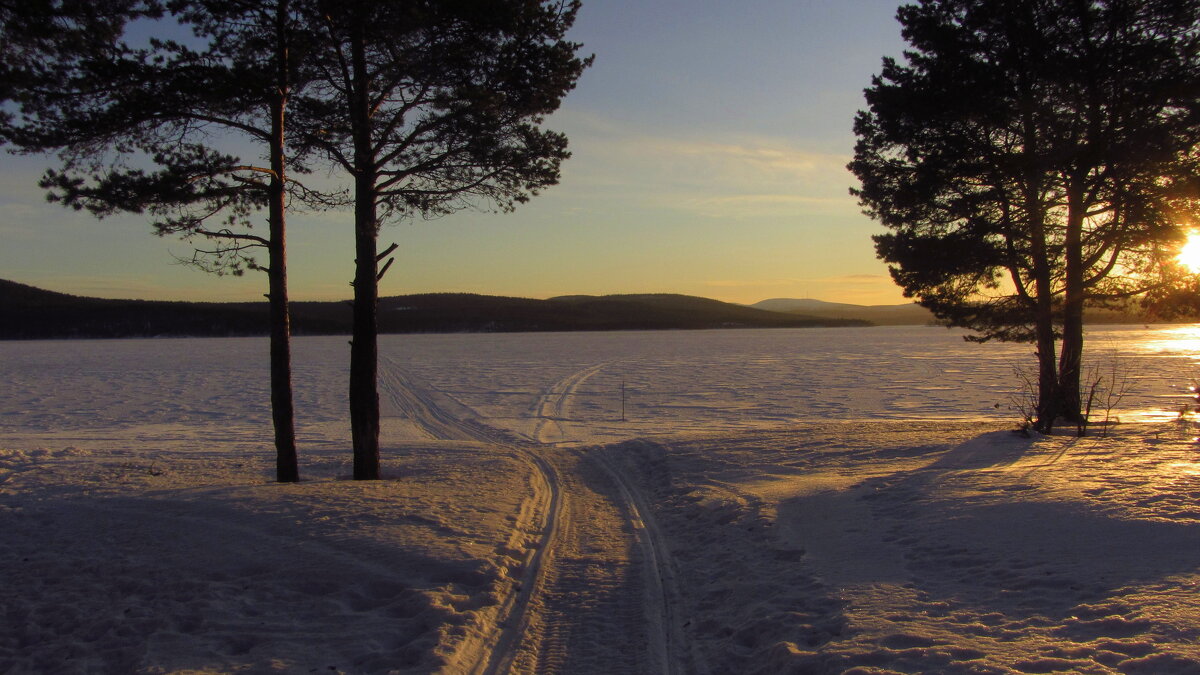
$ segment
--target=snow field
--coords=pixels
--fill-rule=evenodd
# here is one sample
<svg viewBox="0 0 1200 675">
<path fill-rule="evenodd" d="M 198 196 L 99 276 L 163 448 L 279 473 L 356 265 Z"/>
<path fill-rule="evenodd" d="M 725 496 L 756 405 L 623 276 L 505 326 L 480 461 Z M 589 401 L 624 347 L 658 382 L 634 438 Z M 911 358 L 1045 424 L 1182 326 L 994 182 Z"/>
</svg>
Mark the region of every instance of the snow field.
<svg viewBox="0 0 1200 675">
<path fill-rule="evenodd" d="M 166 441 L 154 449 L 112 451 L 104 440 L 92 448 L 0 452 L 0 572 L 5 580 L 0 595 L 6 618 L 0 646 L 0 672 L 17 673 L 429 672 L 475 657 L 467 647 L 491 636 L 501 598 L 511 593 L 522 563 L 519 550 L 533 525 L 527 513 L 534 478 L 525 464 L 481 446 L 446 444 L 388 450 L 403 454 L 403 477 L 369 484 L 344 480 L 344 458 L 305 456 L 309 480 L 296 486 L 269 483 L 271 463 L 264 458 L 194 450 L 190 442 Z"/>
<path fill-rule="evenodd" d="M 1012 434 L 1011 369 L 1029 347 L 967 344 L 940 328 L 533 335 L 384 336 L 381 369 L 385 481 L 350 482 L 349 433 L 344 411 L 347 348 L 344 338 L 297 338 L 295 380 L 303 483 L 273 485 L 265 340 L 154 340 L 0 343 L 0 368 L 10 386 L 0 391 L 0 671 L 13 673 L 438 672 L 705 672 L 1200 673 L 1198 600 L 1200 466 L 1194 421 L 1174 413 L 1197 366 L 1191 328 L 1099 331 L 1126 359 L 1134 384 L 1119 413 L 1125 418 L 1171 420 L 1117 427 L 1110 438 L 1022 437 Z"/>
<path fill-rule="evenodd" d="M 871 425 L 828 423 L 742 436 L 678 440 L 666 446 L 637 442 L 605 450 L 623 456 L 657 497 L 656 514 L 671 540 L 683 586 L 689 589 L 694 636 L 713 672 L 884 673 L 1191 673 L 1200 672 L 1200 597 L 1200 510 L 1197 448 L 1191 427 L 1148 425 L 1124 428 L 1115 438 L 1021 437 L 1004 428 L 984 432 L 977 425 L 881 422 Z"/>
</svg>

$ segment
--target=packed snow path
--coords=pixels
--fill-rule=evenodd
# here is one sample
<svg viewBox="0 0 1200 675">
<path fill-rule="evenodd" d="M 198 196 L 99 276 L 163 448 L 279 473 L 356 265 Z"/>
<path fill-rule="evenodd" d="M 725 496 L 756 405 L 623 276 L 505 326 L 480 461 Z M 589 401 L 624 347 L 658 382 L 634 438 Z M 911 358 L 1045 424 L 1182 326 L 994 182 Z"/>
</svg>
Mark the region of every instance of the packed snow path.
<svg viewBox="0 0 1200 675">
<path fill-rule="evenodd" d="M 565 377 L 540 394 L 535 412 L 537 422 L 532 439 L 515 438 L 504 431 L 455 417 L 448 409 L 456 403 L 420 386 L 396 362 L 384 358 L 380 373 L 380 391 L 385 404 L 436 440 L 472 440 L 506 449 L 538 473 L 545 488 L 531 495 L 532 507 L 523 511 L 538 519 L 531 527 L 543 534 L 524 559 L 524 573 L 503 605 L 503 617 L 493 636 L 471 646 L 477 653 L 466 656 L 476 673 L 530 672 L 541 673 L 621 672 L 628 673 L 691 673 L 704 671 L 681 649 L 683 629 L 677 614 L 678 590 L 666 545 L 649 515 L 646 499 L 621 474 L 621 469 L 596 452 L 556 447 L 567 439 L 560 422 L 570 415 L 571 398 L 585 381 L 603 369 L 603 364 L 591 365 Z M 517 522 L 514 533 L 531 528 L 530 522 Z"/>
</svg>

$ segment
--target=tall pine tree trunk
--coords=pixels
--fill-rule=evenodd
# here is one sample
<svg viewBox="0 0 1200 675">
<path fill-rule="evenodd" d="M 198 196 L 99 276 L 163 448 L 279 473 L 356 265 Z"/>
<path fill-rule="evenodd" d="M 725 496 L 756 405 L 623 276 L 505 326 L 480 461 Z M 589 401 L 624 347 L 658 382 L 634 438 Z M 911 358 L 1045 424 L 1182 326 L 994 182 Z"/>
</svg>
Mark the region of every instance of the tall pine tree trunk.
<svg viewBox="0 0 1200 675">
<path fill-rule="evenodd" d="M 276 477 L 279 482 L 295 482 L 299 480 L 299 473 L 295 439 L 293 394 L 291 372 L 290 319 L 285 252 L 284 227 L 282 215 L 279 219 L 271 217 L 270 226 L 269 300 L 271 401 L 277 461 Z M 273 203 L 270 211 L 276 211 Z M 273 193 L 272 200 L 277 199 Z"/>
<path fill-rule="evenodd" d="M 1060 361 L 1058 368 L 1058 400 L 1059 416 L 1065 420 L 1077 424 L 1082 422 L 1084 401 L 1081 392 L 1083 337 L 1082 303 L 1077 301 L 1067 301 L 1064 310 L 1063 334 Z"/>
<path fill-rule="evenodd" d="M 1038 366 L 1038 396 L 1034 428 L 1043 433 L 1049 433 L 1058 415 L 1059 391 L 1056 357 L 1056 344 L 1054 332 L 1054 317 L 1048 265 L 1043 262 L 1035 262 L 1035 286 L 1037 290 L 1035 313 L 1035 324 Z"/>
<path fill-rule="evenodd" d="M 1081 369 L 1084 334 L 1083 312 L 1084 306 L 1083 259 L 1082 244 L 1083 211 L 1081 192 L 1074 184 L 1068 187 L 1068 212 L 1064 245 L 1065 266 L 1062 349 L 1058 372 L 1059 386 L 1059 414 L 1066 420 L 1077 423 L 1082 419 Z"/>
<path fill-rule="evenodd" d="M 1056 367 L 1053 298 L 1053 289 L 1046 233 L 1046 210 L 1042 195 L 1042 176 L 1037 167 L 1037 162 L 1034 158 L 1027 169 L 1023 184 L 1023 198 L 1030 240 L 1030 249 L 1034 286 L 1034 321 L 1036 336 L 1038 367 L 1038 396 L 1034 428 L 1043 433 L 1050 433 L 1057 415 L 1058 401 L 1058 383 Z M 1037 146 L 1036 126 L 1032 122 L 1032 116 L 1027 114 L 1025 120 L 1026 152 L 1034 152 Z"/>
<path fill-rule="evenodd" d="M 352 77 L 354 90 L 352 94 L 355 174 L 355 235 L 356 249 L 350 379 L 349 393 L 353 450 L 353 476 L 356 481 L 380 479 L 379 437 L 380 431 L 377 379 L 378 357 L 377 338 L 378 279 L 377 235 L 377 170 L 372 146 L 371 119 L 364 42 L 360 26 L 356 26 L 351 38 Z"/>
<path fill-rule="evenodd" d="M 273 179 L 271 196 L 269 286 L 270 354 L 271 399 L 277 460 L 277 481 L 282 482 L 297 482 L 299 475 L 294 426 L 294 410 L 291 372 L 290 317 L 287 278 L 285 228 L 282 205 L 284 198 L 282 182 L 277 190 Z"/>
<path fill-rule="evenodd" d="M 1036 311 L 1037 355 L 1039 367 L 1037 408 L 1034 428 L 1043 433 L 1050 433 L 1058 414 L 1059 399 L 1057 370 L 1052 305 L 1048 298 L 1039 297 Z"/>
<path fill-rule="evenodd" d="M 355 231 L 356 249 L 349 398 L 351 419 L 353 451 L 353 476 L 355 480 L 373 480 L 380 478 L 379 441 L 379 401 L 377 389 L 377 304 L 378 300 L 376 247 L 377 233 L 374 192 L 367 184 L 375 181 L 359 177 L 355 183 L 359 185 L 356 197 Z"/>
<path fill-rule="evenodd" d="M 276 27 L 277 94 L 271 103 L 271 136 L 270 159 L 273 174 L 269 187 L 269 294 L 271 399 L 276 451 L 276 476 L 278 482 L 297 482 L 299 475 L 294 426 L 294 410 L 291 367 L 289 296 L 287 286 L 286 235 L 286 183 L 284 149 L 284 127 L 289 88 L 287 28 L 287 0 L 280 0 L 277 6 Z"/>
</svg>

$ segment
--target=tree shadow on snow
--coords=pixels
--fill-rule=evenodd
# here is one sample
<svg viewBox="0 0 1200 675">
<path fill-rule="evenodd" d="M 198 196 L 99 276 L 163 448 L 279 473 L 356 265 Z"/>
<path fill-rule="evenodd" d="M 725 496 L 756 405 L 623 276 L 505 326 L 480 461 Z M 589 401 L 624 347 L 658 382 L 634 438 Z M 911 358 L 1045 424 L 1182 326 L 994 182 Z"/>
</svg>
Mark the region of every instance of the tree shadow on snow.
<svg viewBox="0 0 1200 675">
<path fill-rule="evenodd" d="M 435 668 L 439 627 L 467 620 L 462 613 L 486 594 L 493 575 L 475 558 L 443 559 L 340 529 L 336 524 L 308 521 L 302 498 L 270 512 L 238 500 L 55 496 L 38 502 L 36 512 L 5 521 L 6 556 L 0 556 L 0 577 L 6 578 L 8 622 L 14 627 L 15 652 L 0 647 L 0 664 L 34 672 L 62 672 L 79 658 L 106 672 L 231 671 L 340 669 L 361 672 Z M 453 589 L 451 601 L 437 600 L 419 588 Z"/>
<path fill-rule="evenodd" d="M 839 496 L 872 520 L 884 544 L 899 553 L 905 575 L 922 600 L 974 615 L 1002 614 L 1005 621 L 1052 620 L 1061 635 L 1090 639 L 1103 636 L 1123 637 L 1147 630 L 1148 622 L 1135 616 L 1136 610 L 1113 600 L 1138 587 L 1161 583 L 1174 575 L 1194 573 L 1200 565 L 1200 524 L 1116 517 L 1100 511 L 1094 503 L 1053 494 L 1025 481 L 1031 474 L 990 471 L 1017 462 L 1034 450 L 1034 441 L 1009 432 L 990 432 L 961 443 L 923 468 L 867 479 Z M 808 508 L 805 497 L 781 503 L 780 513 Z"/>
</svg>

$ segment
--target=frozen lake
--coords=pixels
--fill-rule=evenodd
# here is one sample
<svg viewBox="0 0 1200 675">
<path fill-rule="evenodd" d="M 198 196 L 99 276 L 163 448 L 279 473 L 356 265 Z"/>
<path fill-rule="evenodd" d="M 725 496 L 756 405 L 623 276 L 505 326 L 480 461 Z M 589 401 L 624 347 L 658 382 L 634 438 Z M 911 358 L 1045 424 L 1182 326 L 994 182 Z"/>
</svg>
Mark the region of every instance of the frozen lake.
<svg viewBox="0 0 1200 675">
<path fill-rule="evenodd" d="M 404 434 L 405 391 L 419 391 L 423 400 L 455 416 L 546 442 L 603 442 L 641 436 L 730 431 L 819 419 L 1018 419 L 1013 403 L 1020 390 L 1014 368 L 1033 369 L 1032 345 L 964 342 L 960 332 L 934 327 L 857 328 L 586 333 L 381 335 L 381 403 L 395 433 Z M 59 431 L 161 424 L 216 425 L 226 432 L 258 435 L 269 420 L 266 338 L 0 342 L 0 367 L 6 386 L 0 393 L 0 427 L 12 431 Z M 1188 387 L 1200 373 L 1200 326 L 1102 327 L 1089 331 L 1089 359 L 1129 374 L 1129 391 L 1116 410 L 1124 422 L 1175 416 L 1187 401 Z M 332 441 L 342 433 L 349 349 L 346 337 L 303 337 L 295 339 L 295 384 L 299 429 Z"/>
<path fill-rule="evenodd" d="M 275 484 L 265 338 L 0 342 L 0 574 L 10 636 L 0 642 L 0 672 L 474 672 L 511 660 L 513 672 L 662 672 L 700 672 L 689 664 L 705 663 L 711 672 L 1054 672 L 1199 673 L 1200 464 L 1196 460 L 1196 423 L 1123 424 L 1105 439 L 1013 434 L 1019 368 L 1033 368 L 1031 346 L 964 343 L 960 333 L 929 327 L 538 334 L 394 335 L 381 337 L 382 481 L 352 481 L 346 396 L 349 348 L 345 336 L 295 340 L 295 388 L 302 483 Z M 1090 356 L 1129 375 L 1129 392 L 1116 412 L 1125 422 L 1176 417 L 1200 368 L 1200 326 L 1099 328 L 1090 333 Z"/>
</svg>

